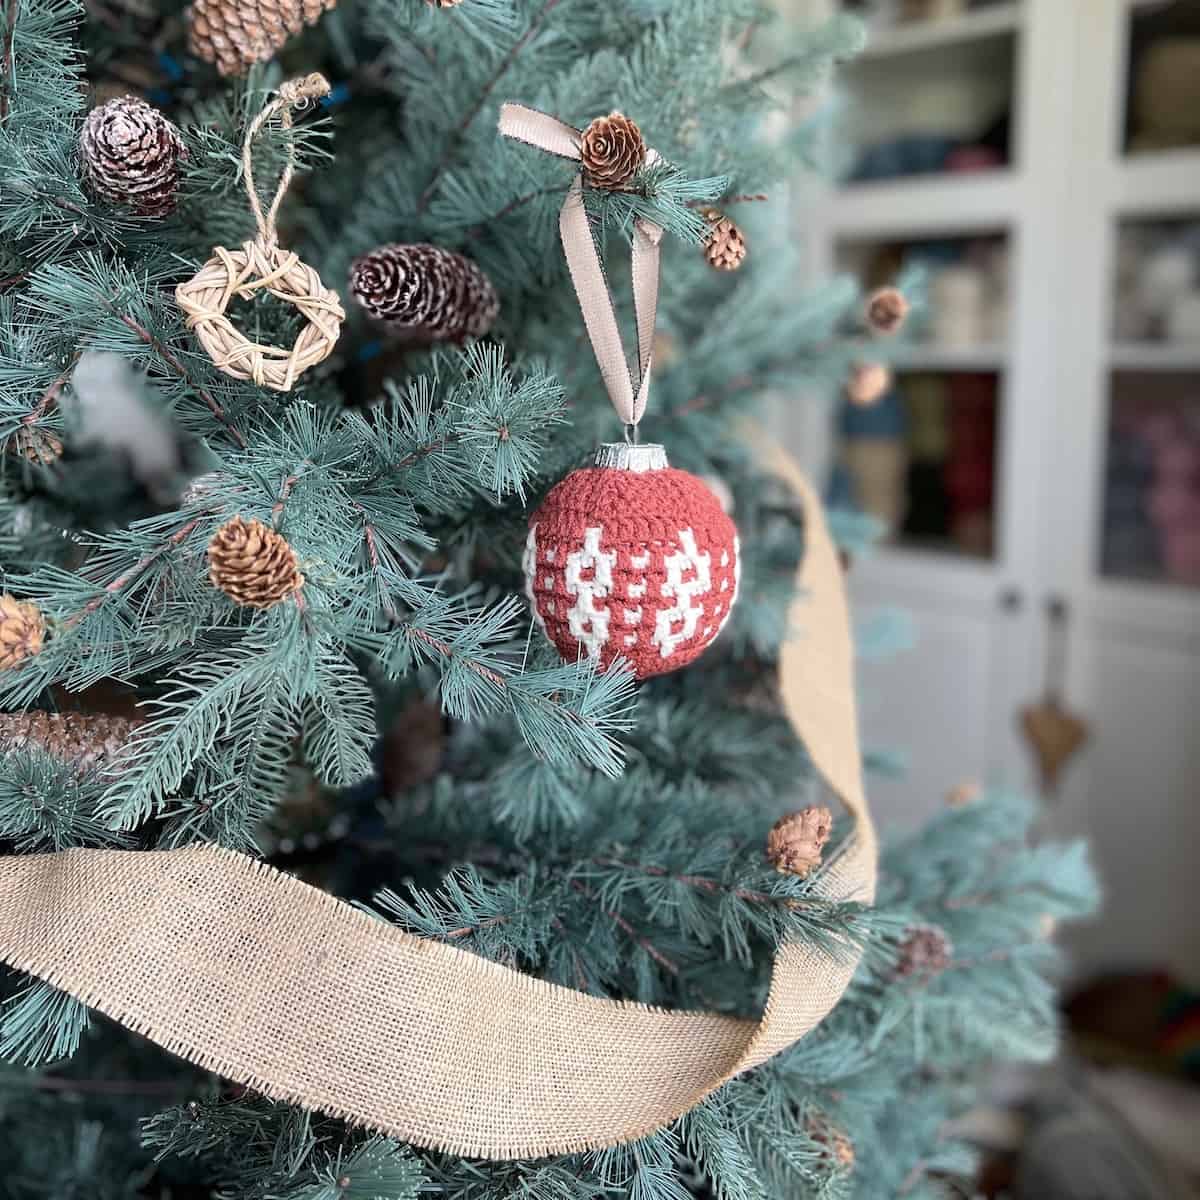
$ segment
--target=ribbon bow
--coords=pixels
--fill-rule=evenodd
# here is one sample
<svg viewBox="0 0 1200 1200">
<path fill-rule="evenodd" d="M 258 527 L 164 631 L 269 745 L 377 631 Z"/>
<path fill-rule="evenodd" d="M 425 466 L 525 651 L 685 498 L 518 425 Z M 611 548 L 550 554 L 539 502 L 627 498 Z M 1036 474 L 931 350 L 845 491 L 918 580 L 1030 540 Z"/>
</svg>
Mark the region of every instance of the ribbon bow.
<svg viewBox="0 0 1200 1200">
<path fill-rule="evenodd" d="M 644 218 L 635 218 L 632 245 L 632 280 L 638 350 L 636 380 L 625 353 L 613 300 L 585 210 L 582 167 L 568 190 L 559 218 L 560 234 L 568 266 L 590 340 L 611 401 L 624 426 L 636 428 L 647 405 L 652 362 L 652 347 L 658 300 L 661 226 Z M 505 103 L 500 110 L 499 131 L 505 136 L 566 159 L 581 162 L 581 131 L 551 116 L 519 104 Z M 647 150 L 647 162 L 658 161 L 657 151 Z"/>
</svg>

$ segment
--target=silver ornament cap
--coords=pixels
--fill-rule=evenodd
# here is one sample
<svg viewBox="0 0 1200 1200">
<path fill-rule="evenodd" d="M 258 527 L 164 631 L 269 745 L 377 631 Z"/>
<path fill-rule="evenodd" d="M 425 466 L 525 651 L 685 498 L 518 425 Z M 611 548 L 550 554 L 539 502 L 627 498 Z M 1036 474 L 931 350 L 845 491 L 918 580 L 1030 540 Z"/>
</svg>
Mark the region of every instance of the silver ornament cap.
<svg viewBox="0 0 1200 1200">
<path fill-rule="evenodd" d="M 665 469 L 669 466 L 664 447 L 658 443 L 636 444 L 625 442 L 602 444 L 597 448 L 593 466 L 619 469 L 642 473 Z"/>
</svg>

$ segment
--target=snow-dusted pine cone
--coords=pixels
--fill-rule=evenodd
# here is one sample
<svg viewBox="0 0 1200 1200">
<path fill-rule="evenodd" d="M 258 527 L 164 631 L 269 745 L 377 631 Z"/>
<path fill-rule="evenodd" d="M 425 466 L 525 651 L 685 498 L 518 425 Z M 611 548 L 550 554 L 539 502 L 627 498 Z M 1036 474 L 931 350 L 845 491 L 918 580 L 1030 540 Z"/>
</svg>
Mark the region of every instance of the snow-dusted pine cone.
<svg viewBox="0 0 1200 1200">
<path fill-rule="evenodd" d="M 390 328 L 434 341 L 460 341 L 467 337 L 481 337 L 489 331 L 499 312 L 499 300 L 489 279 L 475 263 L 459 254 L 428 244 L 392 244 L 381 246 L 355 259 L 350 272 L 350 288 L 353 295 L 371 316 L 386 322 Z"/>
<path fill-rule="evenodd" d="M 615 110 L 607 116 L 594 119 L 583 132 L 580 145 L 581 162 L 588 182 L 594 187 L 611 190 L 622 187 L 630 181 L 645 160 L 647 148 L 637 123 Z"/>
<path fill-rule="evenodd" d="M 782 818 L 769 830 L 765 856 L 778 871 L 804 877 L 821 863 L 822 850 L 828 841 L 832 830 L 833 818 L 829 808 L 822 806 L 810 806 Z"/>
<path fill-rule="evenodd" d="M 338 0 L 195 0 L 188 11 L 188 48 L 196 56 L 215 65 L 222 76 L 243 75 L 253 64 L 273 58 L 290 37 L 298 33 L 307 25 L 314 25 L 324 12 L 334 8 Z"/>
<path fill-rule="evenodd" d="M 52 713 L 34 711 L 0 714 L 0 754 L 32 745 L 84 772 L 94 770 L 117 756 L 143 721 L 139 719 L 102 714 L 66 713 Z"/>
<path fill-rule="evenodd" d="M 92 109 L 85 119 L 80 136 L 80 152 L 84 179 L 91 192 L 109 203 L 126 206 L 142 216 L 163 217 L 176 207 L 181 162 L 186 159 L 186 151 L 179 131 L 162 113 L 136 96 L 122 96 Z"/>
<path fill-rule="evenodd" d="M 239 514 L 219 528 L 208 546 L 210 581 L 238 605 L 262 609 L 270 608 L 299 590 L 305 584 L 294 550 L 283 536 L 257 520 L 244 521 Z"/>
<path fill-rule="evenodd" d="M 45 630 L 43 618 L 37 607 L 32 603 L 20 601 L 8 593 L 0 594 L 0 671 L 11 669 L 40 650 Z"/>
<path fill-rule="evenodd" d="M 747 256 L 747 244 L 743 231 L 732 220 L 716 209 L 706 209 L 704 215 L 711 227 L 708 238 L 704 245 L 705 259 L 715 270 L 734 271 L 740 268 Z"/>
</svg>

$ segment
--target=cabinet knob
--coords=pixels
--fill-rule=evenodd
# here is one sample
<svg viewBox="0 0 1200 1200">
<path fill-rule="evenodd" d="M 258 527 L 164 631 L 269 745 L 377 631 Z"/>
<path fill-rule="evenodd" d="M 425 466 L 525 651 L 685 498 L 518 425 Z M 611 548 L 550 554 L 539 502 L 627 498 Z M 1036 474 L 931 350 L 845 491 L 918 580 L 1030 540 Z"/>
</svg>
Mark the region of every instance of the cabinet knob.
<svg viewBox="0 0 1200 1200">
<path fill-rule="evenodd" d="M 1006 613 L 1014 613 L 1019 612 L 1023 604 L 1023 595 L 1017 587 L 1009 587 L 1004 589 L 999 593 L 998 602 L 1000 609 Z"/>
</svg>

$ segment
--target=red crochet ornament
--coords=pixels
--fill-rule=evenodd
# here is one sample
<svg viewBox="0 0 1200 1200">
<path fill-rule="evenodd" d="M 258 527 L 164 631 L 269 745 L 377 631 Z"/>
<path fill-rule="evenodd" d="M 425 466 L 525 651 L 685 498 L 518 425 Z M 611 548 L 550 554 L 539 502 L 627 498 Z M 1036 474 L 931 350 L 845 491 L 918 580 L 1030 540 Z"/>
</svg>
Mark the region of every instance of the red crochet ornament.
<svg viewBox="0 0 1200 1200">
<path fill-rule="evenodd" d="M 639 679 L 675 670 L 696 659 L 725 626 L 739 589 L 739 548 L 736 528 L 711 490 L 695 475 L 669 467 L 662 446 L 615 444 L 599 448 L 595 466 L 574 471 L 553 488 L 530 520 L 523 565 L 528 593 L 536 619 L 565 660 L 591 657 L 606 667 L 619 656 L 629 661 Z"/>
</svg>

